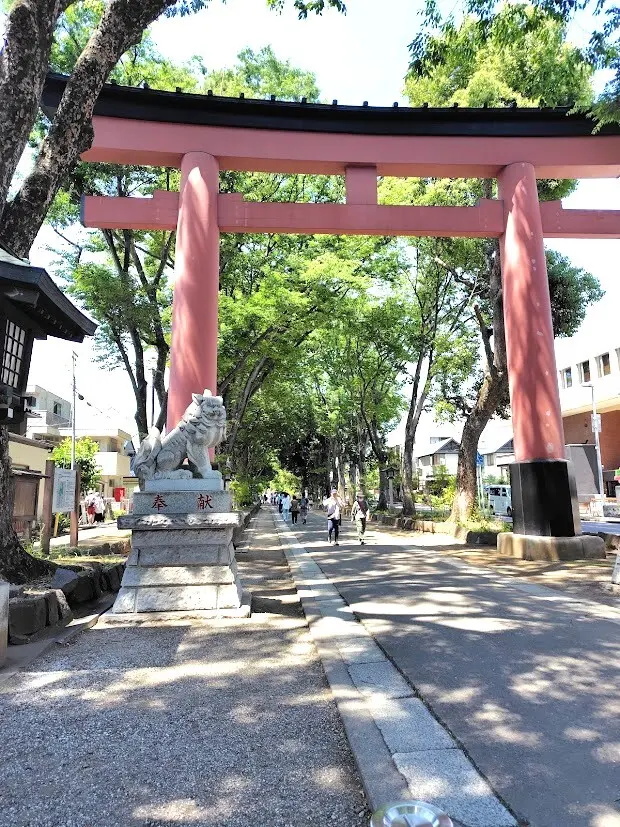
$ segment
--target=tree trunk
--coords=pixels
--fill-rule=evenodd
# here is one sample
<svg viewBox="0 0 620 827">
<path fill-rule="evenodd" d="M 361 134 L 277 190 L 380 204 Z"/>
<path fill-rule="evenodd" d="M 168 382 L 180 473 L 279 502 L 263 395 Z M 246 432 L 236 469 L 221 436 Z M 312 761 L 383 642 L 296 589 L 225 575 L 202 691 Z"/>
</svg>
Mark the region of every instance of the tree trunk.
<svg viewBox="0 0 620 827">
<path fill-rule="evenodd" d="M 13 527 L 12 519 L 13 511 L 14 482 L 8 448 L 8 431 L 6 427 L 0 425 L 0 578 L 16 584 L 24 583 L 32 579 L 54 571 L 55 566 L 30 555 L 23 549 Z"/>
<path fill-rule="evenodd" d="M 4 47 L 0 52 L 0 145 L 3 149 L 0 164 L 0 215 L 5 204 L 12 179 L 23 152 L 36 119 L 41 95 L 47 71 L 55 26 L 63 7 L 57 0 L 17 0 L 12 6 L 6 18 L 4 38 Z"/>
<path fill-rule="evenodd" d="M 413 461 L 413 439 L 407 434 L 405 438 L 402 466 L 402 490 L 403 516 L 415 517 L 415 512 Z"/>
<path fill-rule="evenodd" d="M 477 498 L 477 476 L 476 460 L 480 436 L 497 409 L 508 393 L 508 375 L 504 372 L 489 375 L 485 378 L 473 411 L 467 417 L 463 431 L 459 450 L 455 497 L 450 518 L 454 523 L 464 522 L 471 517 L 476 508 Z"/>
<path fill-rule="evenodd" d="M 388 509 L 388 482 L 386 469 L 380 467 L 379 472 L 379 495 L 377 509 L 378 510 L 384 511 Z"/>
<path fill-rule="evenodd" d="M 413 474 L 413 452 L 418 424 L 430 389 L 431 379 L 431 370 L 434 353 L 432 349 L 428 356 L 429 363 L 428 368 L 428 375 L 420 392 L 420 386 L 424 361 L 426 354 L 425 352 L 419 354 L 413 377 L 412 392 L 405 429 L 405 436 L 403 462 L 402 495 L 403 501 L 403 516 L 415 517 L 415 500 Z"/>
<path fill-rule="evenodd" d="M 50 129 L 42 143 L 32 172 L 26 177 L 13 201 L 4 206 L 4 199 L 0 204 L 4 209 L 0 225 L 0 234 L 18 255 L 27 255 L 62 180 L 92 142 L 92 115 L 98 95 L 109 74 L 125 51 L 140 40 L 144 30 L 171 4 L 170 0 L 112 0 L 106 6 L 100 22 L 78 59 Z M 36 94 L 35 115 L 40 95 L 42 78 L 27 98 L 30 102 L 14 125 L 23 134 L 27 122 L 29 133 L 33 120 L 33 99 Z M 0 165 L 0 184 L 13 173 L 11 169 L 13 152 L 5 169 Z M 3 106 L 7 96 L 14 93 L 1 78 L 0 85 Z M 46 70 L 49 50 L 44 43 L 38 50 L 40 59 L 43 54 Z M 19 49 L 20 45 L 15 34 L 5 49 Z M 25 137 L 21 141 L 20 156 L 26 143 Z M 24 0 L 18 7 L 31 5 Z"/>
<path fill-rule="evenodd" d="M 476 459 L 480 435 L 499 407 L 509 401 L 509 396 L 502 294 L 501 271 L 498 241 L 492 241 L 489 248 L 489 299 L 492 311 L 492 329 L 487 328 L 479 308 L 475 308 L 483 343 L 486 360 L 486 372 L 474 406 L 466 420 L 459 450 L 455 497 L 450 519 L 456 523 L 462 523 L 470 518 L 476 507 Z M 491 337 L 493 337 L 493 349 L 491 349 Z"/>
</svg>

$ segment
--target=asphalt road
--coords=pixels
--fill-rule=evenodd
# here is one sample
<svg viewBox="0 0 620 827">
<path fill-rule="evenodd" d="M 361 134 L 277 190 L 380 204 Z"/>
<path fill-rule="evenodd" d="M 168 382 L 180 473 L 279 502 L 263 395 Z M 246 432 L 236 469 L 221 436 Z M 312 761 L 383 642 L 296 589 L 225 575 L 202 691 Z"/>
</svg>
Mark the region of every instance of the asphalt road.
<svg viewBox="0 0 620 827">
<path fill-rule="evenodd" d="M 505 801 L 534 827 L 620 827 L 620 621 L 599 616 L 557 592 L 514 579 L 514 583 L 492 573 L 484 574 L 464 563 L 432 553 L 432 548 L 399 538 L 384 535 L 379 546 L 370 531 L 369 543 L 362 548 L 355 541 L 350 523 L 344 524 L 340 547 L 327 546 L 323 517 L 312 514 L 308 526 L 298 525 L 300 539 L 389 656 L 419 691 L 424 700 L 462 743 L 470 756 Z"/>
<path fill-rule="evenodd" d="M 620 534 L 620 521 L 582 521 L 582 532 L 593 532 L 595 533 L 602 532 L 610 534 Z"/>
</svg>

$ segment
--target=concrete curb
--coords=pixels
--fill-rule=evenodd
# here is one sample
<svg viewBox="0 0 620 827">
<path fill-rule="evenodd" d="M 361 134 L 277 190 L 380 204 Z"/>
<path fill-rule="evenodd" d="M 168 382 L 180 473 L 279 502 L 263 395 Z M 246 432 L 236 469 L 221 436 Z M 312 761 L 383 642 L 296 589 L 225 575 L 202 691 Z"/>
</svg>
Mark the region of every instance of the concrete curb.
<svg viewBox="0 0 620 827">
<path fill-rule="evenodd" d="M 466 753 L 418 697 L 416 691 L 389 660 L 305 547 L 301 545 L 293 531 L 280 519 L 274 519 L 275 525 L 305 612 L 310 632 L 320 657 L 350 744 L 371 809 L 375 810 L 389 802 L 401 799 L 422 798 L 447 810 L 457 827 L 516 827 L 517 821 L 469 759 Z M 444 789 L 443 797 L 433 798 L 438 785 Z"/>
<path fill-rule="evenodd" d="M 322 615 L 308 578 L 303 572 L 298 561 L 298 554 L 309 554 L 297 541 L 290 530 L 286 533 L 282 523 L 276 522 L 276 528 L 283 546 L 292 577 L 298 590 L 313 640 L 319 654 L 329 684 L 335 699 L 361 778 L 370 807 L 374 811 L 387 802 L 410 797 L 405 780 L 396 768 L 379 730 L 368 711 L 364 699 L 350 677 L 345 663 L 333 646 L 329 646 L 317 631 L 317 624 Z"/>
</svg>

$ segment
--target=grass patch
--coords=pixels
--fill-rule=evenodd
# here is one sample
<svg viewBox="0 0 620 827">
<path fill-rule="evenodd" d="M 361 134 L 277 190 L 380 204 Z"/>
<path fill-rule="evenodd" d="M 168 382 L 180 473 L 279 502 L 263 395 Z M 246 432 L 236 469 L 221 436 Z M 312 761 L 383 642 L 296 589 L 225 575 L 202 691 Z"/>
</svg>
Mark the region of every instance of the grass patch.
<svg viewBox="0 0 620 827">
<path fill-rule="evenodd" d="M 490 518 L 478 517 L 480 518 L 471 518 L 471 519 L 458 524 L 469 531 L 476 532 L 494 532 L 501 533 L 510 532 L 512 529 L 510 524 L 504 521 Z"/>
<path fill-rule="evenodd" d="M 105 565 L 112 565 L 125 561 L 129 553 L 121 554 L 112 554 L 103 552 L 97 555 L 96 546 L 69 547 L 65 546 L 51 547 L 49 556 L 43 555 L 40 548 L 35 548 L 30 545 L 26 549 L 31 555 L 40 559 L 60 565 L 67 564 L 83 564 L 96 562 Z M 87 548 L 89 553 L 84 553 Z"/>
<path fill-rule="evenodd" d="M 64 554 L 53 557 L 46 558 L 59 565 L 68 564 L 74 565 L 78 564 L 99 563 L 103 565 L 114 565 L 125 562 L 126 555 L 113 554 L 115 555 L 105 554 L 93 556 L 73 555 Z"/>
</svg>

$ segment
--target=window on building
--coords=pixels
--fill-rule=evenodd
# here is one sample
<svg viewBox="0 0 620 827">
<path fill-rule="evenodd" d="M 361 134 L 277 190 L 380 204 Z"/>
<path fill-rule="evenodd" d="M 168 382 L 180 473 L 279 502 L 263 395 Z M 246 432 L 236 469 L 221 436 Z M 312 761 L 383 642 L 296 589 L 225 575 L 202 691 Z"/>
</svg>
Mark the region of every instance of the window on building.
<svg viewBox="0 0 620 827">
<path fill-rule="evenodd" d="M 493 453 L 489 454 L 484 455 L 484 461 L 486 467 L 495 465 L 495 456 Z"/>
<path fill-rule="evenodd" d="M 610 374 L 611 370 L 610 359 L 609 353 L 605 353 L 598 356 L 596 360 L 597 364 L 598 376 L 602 377 Z"/>
<path fill-rule="evenodd" d="M 12 388 L 18 388 L 20 385 L 20 378 L 21 374 L 24 348 L 26 336 L 26 331 L 10 320 L 6 321 L 6 335 L 0 375 L 0 381 L 4 384 Z"/>
<path fill-rule="evenodd" d="M 62 404 L 54 401 L 53 406 L 53 412 L 55 415 L 62 416 Z"/>
<path fill-rule="evenodd" d="M 585 360 L 578 365 L 580 382 L 583 383 L 581 384 L 590 382 L 591 377 L 590 370 L 590 364 L 589 360 Z"/>
<path fill-rule="evenodd" d="M 572 368 L 568 367 L 560 371 L 561 383 L 562 388 L 564 389 L 572 387 Z"/>
</svg>

